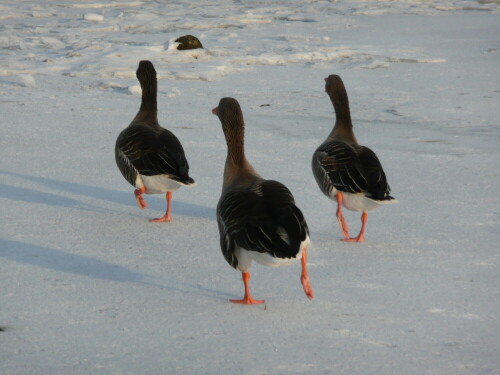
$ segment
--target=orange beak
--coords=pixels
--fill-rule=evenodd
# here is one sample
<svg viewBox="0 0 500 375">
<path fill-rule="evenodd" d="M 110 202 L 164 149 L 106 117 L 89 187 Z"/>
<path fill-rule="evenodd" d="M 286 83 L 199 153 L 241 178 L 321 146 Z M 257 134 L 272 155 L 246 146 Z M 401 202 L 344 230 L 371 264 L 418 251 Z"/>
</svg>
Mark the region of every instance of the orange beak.
<svg viewBox="0 0 500 375">
<path fill-rule="evenodd" d="M 218 107 L 214 107 L 216 108 L 213 108 L 211 112 L 213 113 L 211 114 L 217 115 L 217 113 Z"/>
</svg>

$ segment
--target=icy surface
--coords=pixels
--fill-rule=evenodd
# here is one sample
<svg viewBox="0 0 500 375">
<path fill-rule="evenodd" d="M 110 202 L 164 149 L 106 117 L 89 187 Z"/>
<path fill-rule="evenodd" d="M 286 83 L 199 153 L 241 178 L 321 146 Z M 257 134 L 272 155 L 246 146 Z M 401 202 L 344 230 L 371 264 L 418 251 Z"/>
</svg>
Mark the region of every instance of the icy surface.
<svg viewBox="0 0 500 375">
<path fill-rule="evenodd" d="M 0 165 L 0 375 L 94 374 L 244 374 L 453 375 L 500 374 L 499 164 L 500 29 L 498 1 L 369 1 L 107 1 L 34 1 L 3 0 L 0 5 L 0 112 L 1 116 Z M 224 95 L 239 99 L 246 119 L 247 157 L 263 176 L 281 181 L 291 189 L 311 228 L 310 278 L 317 298 L 310 302 L 301 290 L 299 264 L 280 269 L 253 266 L 251 284 L 255 298 L 265 298 L 266 306 L 239 306 L 227 302 L 244 294 L 240 275 L 228 266 L 220 253 L 215 208 L 221 188 L 225 146 L 219 121 L 210 111 Z M 334 111 L 324 89 L 324 76 L 339 73 L 347 87 L 357 139 L 377 152 L 399 203 L 370 212 L 365 244 L 341 243 L 334 204 L 320 193 L 310 170 L 311 155 L 333 126 Z M 114 143 L 119 132 L 131 121 L 140 104 L 140 90 L 134 73 L 141 59 L 151 59 L 159 74 L 159 121 L 182 141 L 198 187 L 176 191 L 173 201 L 173 223 L 151 224 L 147 219 L 163 215 L 166 201 L 160 196 L 146 196 L 150 208 L 139 211 L 131 188 L 122 177 L 114 163 Z M 171 41 L 185 33 L 197 36 L 206 49 L 179 52 L 171 47 Z M 346 213 L 353 234 L 360 229 L 359 213 Z"/>
</svg>

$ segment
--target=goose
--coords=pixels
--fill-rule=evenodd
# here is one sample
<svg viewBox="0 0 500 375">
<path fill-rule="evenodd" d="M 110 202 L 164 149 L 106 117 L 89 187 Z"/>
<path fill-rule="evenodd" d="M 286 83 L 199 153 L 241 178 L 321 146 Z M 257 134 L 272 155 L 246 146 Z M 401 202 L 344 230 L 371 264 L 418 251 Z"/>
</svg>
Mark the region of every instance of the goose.
<svg viewBox="0 0 500 375">
<path fill-rule="evenodd" d="M 173 133 L 159 125 L 157 115 L 157 75 L 152 62 L 143 60 L 139 64 L 136 74 L 142 89 L 142 101 L 139 111 L 130 124 L 118 136 L 115 147 L 115 160 L 120 171 L 124 177 L 135 189 L 134 194 L 138 205 L 141 210 L 148 206 L 142 194 L 166 194 L 167 208 L 164 217 L 148 220 L 152 222 L 168 222 L 172 221 L 171 212 L 171 202 L 173 193 L 181 186 L 192 186 L 196 183 L 189 175 L 189 166 L 185 156 L 183 148 L 179 140 Z"/>
<path fill-rule="evenodd" d="M 353 131 L 347 93 L 342 80 L 338 75 L 331 75 L 326 78 L 325 90 L 329 96 L 334 107 L 336 115 L 336 121 L 333 129 L 325 140 L 313 154 L 312 163 L 313 174 L 320 189 L 327 197 L 337 201 L 337 210 L 336 214 L 343 236 L 342 241 L 353 242 L 365 242 L 364 234 L 368 217 L 368 212 L 382 205 L 397 202 L 390 194 L 390 188 L 380 161 L 374 152 L 367 147 L 359 145 Z M 349 210 L 362 211 L 361 220 L 361 229 L 357 237 L 350 237 L 347 223 L 342 212 L 342 206 Z"/>
<path fill-rule="evenodd" d="M 307 253 L 311 246 L 308 227 L 302 212 L 295 204 L 294 197 L 287 187 L 276 181 L 263 179 L 247 160 L 244 150 L 244 123 L 243 116 L 238 100 L 227 97 L 221 99 L 218 105 L 211 112 L 220 119 L 225 137 L 228 151 L 224 170 L 222 192 L 217 207 L 217 219 L 220 236 L 220 245 L 225 260 L 234 268 L 241 272 L 245 290 L 243 299 L 230 301 L 234 303 L 247 304 L 262 304 L 265 300 L 255 300 L 251 295 L 249 286 L 250 274 L 249 270 L 253 261 L 271 267 L 287 265 L 297 260 L 302 260 L 301 282 L 306 295 L 310 300 L 314 296 L 306 266 Z"/>
</svg>

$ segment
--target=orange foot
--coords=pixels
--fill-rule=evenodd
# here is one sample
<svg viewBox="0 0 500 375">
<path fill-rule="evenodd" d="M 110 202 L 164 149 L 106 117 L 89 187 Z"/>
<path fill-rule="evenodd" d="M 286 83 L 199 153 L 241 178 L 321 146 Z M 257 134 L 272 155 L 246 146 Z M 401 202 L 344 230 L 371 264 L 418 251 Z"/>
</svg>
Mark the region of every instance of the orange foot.
<svg viewBox="0 0 500 375">
<path fill-rule="evenodd" d="M 301 282 L 303 286 L 304 291 L 307 297 L 311 300 L 314 298 L 314 294 L 310 281 L 309 277 L 304 275 L 302 276 L 301 277 Z"/>
<path fill-rule="evenodd" d="M 368 215 L 368 213 L 364 211 L 361 217 L 362 225 L 359 235 L 356 237 L 349 238 L 349 237 L 342 239 L 342 241 L 347 242 L 363 242 L 365 241 L 364 236 L 366 226 Z"/>
<path fill-rule="evenodd" d="M 245 290 L 245 294 L 243 299 L 239 300 L 231 300 L 229 301 L 233 303 L 244 304 L 261 304 L 265 302 L 265 300 L 256 300 L 252 298 L 250 291 L 249 285 L 250 273 L 247 271 L 243 272 L 242 273 L 242 279 L 244 284 Z"/>
<path fill-rule="evenodd" d="M 165 217 L 150 219 L 149 222 L 153 222 L 157 223 L 164 222 L 171 222 L 172 220 L 173 219 L 169 216 L 163 216 Z"/>
<path fill-rule="evenodd" d="M 342 207 L 343 195 L 340 191 L 336 194 L 337 204 L 337 210 L 336 214 L 344 239 L 348 239 L 349 238 L 348 227 L 347 223 L 344 217 L 342 211 Z"/>
<path fill-rule="evenodd" d="M 304 291 L 307 297 L 311 300 L 314 298 L 314 294 L 307 271 L 307 251 L 304 247 L 302 254 L 301 263 L 302 264 L 301 281 Z"/>
<path fill-rule="evenodd" d="M 250 296 L 246 296 L 242 299 L 238 300 L 230 299 L 230 302 L 240 304 L 261 304 L 265 303 L 265 300 L 256 300 L 254 299 Z"/>
<path fill-rule="evenodd" d="M 344 239 L 348 239 L 349 237 L 348 226 L 346 221 L 343 215 L 341 215 L 338 219 Z"/>
<path fill-rule="evenodd" d="M 150 219 L 149 222 L 161 223 L 162 222 L 171 222 L 172 220 L 170 213 L 171 208 L 170 205 L 172 197 L 172 193 L 171 192 L 167 192 L 166 195 L 167 204 L 167 208 L 166 212 L 164 216 L 160 218 Z"/>
<path fill-rule="evenodd" d="M 341 241 L 346 242 L 365 242 L 364 236 L 359 236 L 357 237 L 352 237 L 341 239 Z"/>
<path fill-rule="evenodd" d="M 137 203 L 140 209 L 144 209 L 149 206 L 148 205 L 146 201 L 144 199 L 142 195 L 146 190 L 145 186 L 140 189 L 136 189 L 134 192 L 134 194 L 136 198 Z"/>
</svg>

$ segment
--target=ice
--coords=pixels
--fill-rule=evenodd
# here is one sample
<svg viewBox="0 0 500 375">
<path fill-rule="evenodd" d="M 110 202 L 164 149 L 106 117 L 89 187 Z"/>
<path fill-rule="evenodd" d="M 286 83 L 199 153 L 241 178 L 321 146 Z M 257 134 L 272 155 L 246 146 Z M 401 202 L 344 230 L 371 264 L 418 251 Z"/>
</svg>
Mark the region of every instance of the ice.
<svg viewBox="0 0 500 375">
<path fill-rule="evenodd" d="M 238 374 L 459 375 L 498 374 L 500 366 L 499 197 L 499 81 L 500 71 L 498 1 L 447 0 L 245 1 L 48 1 L 3 0 L 0 6 L 0 111 L 1 117 L 0 166 L 0 375 L 126 374 Z M 264 306 L 237 306 L 227 301 L 244 295 L 241 275 L 226 263 L 220 251 L 215 209 L 221 190 L 226 148 L 220 124 L 211 111 L 225 95 L 240 100 L 246 123 L 246 150 L 249 159 L 263 177 L 280 181 L 290 188 L 310 227 L 312 248 L 307 261 L 316 299 L 309 301 L 302 292 L 299 264 L 277 269 L 253 265 L 251 283 L 254 298 L 267 299 Z M 324 77 L 339 73 L 347 87 L 356 138 L 378 154 L 399 204 L 382 207 L 369 214 L 365 244 L 343 243 L 335 216 L 335 205 L 320 193 L 310 167 L 312 154 L 334 125 L 334 110 L 324 90 Z M 171 224 L 151 224 L 147 219 L 163 215 L 166 201 L 163 196 L 146 196 L 150 208 L 139 211 L 131 187 L 120 175 L 113 158 L 116 137 L 138 112 L 141 90 L 134 73 L 140 60 L 151 59 L 159 75 L 158 88 L 159 122 L 181 140 L 197 186 L 174 193 Z M 173 40 L 188 33 L 198 37 L 205 48 L 186 52 L 171 48 Z M 353 234 L 360 229 L 360 214 L 344 211 Z"/>
<path fill-rule="evenodd" d="M 84 15 L 84 19 L 87 21 L 94 22 L 101 22 L 104 20 L 104 16 L 99 14 L 91 13 L 87 13 Z"/>
</svg>

